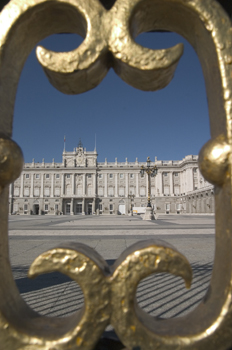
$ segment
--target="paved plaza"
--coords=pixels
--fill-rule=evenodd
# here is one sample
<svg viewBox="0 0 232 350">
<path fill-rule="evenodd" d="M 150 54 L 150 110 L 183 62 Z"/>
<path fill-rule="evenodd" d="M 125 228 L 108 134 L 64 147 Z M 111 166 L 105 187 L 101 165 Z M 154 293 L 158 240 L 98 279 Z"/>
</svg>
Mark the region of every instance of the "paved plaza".
<svg viewBox="0 0 232 350">
<path fill-rule="evenodd" d="M 37 256 L 49 249 L 57 246 L 65 241 L 80 242 L 88 245 L 97 250 L 111 265 L 127 247 L 138 241 L 153 237 L 161 239 L 171 244 L 187 257 L 192 266 L 193 272 L 193 280 L 191 289 L 186 291 L 183 279 L 167 274 L 152 275 L 140 282 L 137 291 L 137 298 L 139 305 L 151 315 L 165 318 L 181 316 L 193 309 L 200 301 L 206 292 L 210 280 L 214 255 L 214 236 L 215 228 L 213 216 L 162 215 L 155 221 L 144 221 L 138 216 L 117 216 L 9 216 L 9 235 L 11 264 L 15 280 L 22 296 L 33 309 L 44 315 L 51 316 L 67 316 L 81 308 L 83 304 L 83 295 L 78 285 L 67 277 L 58 273 L 53 273 L 40 276 L 33 280 L 27 279 L 27 272 L 30 265 Z M 108 334 L 113 332 L 108 326 Z"/>
</svg>

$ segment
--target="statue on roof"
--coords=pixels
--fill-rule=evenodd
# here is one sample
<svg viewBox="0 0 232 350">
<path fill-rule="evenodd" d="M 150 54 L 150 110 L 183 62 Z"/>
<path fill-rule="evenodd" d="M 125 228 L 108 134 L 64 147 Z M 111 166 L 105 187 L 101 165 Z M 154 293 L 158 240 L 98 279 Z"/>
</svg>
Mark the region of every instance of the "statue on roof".
<svg viewBox="0 0 232 350">
<path fill-rule="evenodd" d="M 78 145 L 79 148 L 83 148 L 83 145 L 80 137 Z"/>
</svg>

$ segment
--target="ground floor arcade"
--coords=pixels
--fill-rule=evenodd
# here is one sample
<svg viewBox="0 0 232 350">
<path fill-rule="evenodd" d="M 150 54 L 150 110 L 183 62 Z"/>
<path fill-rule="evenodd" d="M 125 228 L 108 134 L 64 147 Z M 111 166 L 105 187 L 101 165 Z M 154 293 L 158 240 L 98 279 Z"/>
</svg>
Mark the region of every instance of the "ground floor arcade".
<svg viewBox="0 0 232 350">
<path fill-rule="evenodd" d="M 53 215 L 97 215 L 101 214 L 106 215 L 126 215 L 130 214 L 133 207 L 146 207 L 147 203 L 147 197 L 135 197 L 131 198 L 121 197 L 71 197 L 59 198 L 55 197 L 41 198 L 26 197 L 22 198 L 13 197 L 9 199 L 9 214 L 30 215 L 42 215 L 46 214 Z M 212 189 L 208 189 L 207 191 L 196 191 L 188 195 L 182 196 L 167 196 L 153 197 L 151 200 L 152 206 L 157 214 L 194 214 L 207 213 L 209 214 L 214 212 L 214 194 Z"/>
</svg>

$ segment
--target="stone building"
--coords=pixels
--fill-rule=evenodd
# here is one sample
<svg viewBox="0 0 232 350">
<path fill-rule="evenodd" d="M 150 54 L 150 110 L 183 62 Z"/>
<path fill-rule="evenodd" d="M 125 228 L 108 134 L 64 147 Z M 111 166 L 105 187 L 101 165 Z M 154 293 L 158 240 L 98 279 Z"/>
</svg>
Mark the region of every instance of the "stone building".
<svg viewBox="0 0 232 350">
<path fill-rule="evenodd" d="M 21 176 L 10 186 L 9 205 L 9 214 L 32 214 L 36 215 L 47 214 L 56 215 L 99 214 L 128 215 L 131 207 L 146 207 L 147 202 L 148 184 L 147 174 L 141 178 L 140 171 L 141 166 L 147 164 L 139 162 L 136 158 L 135 162 L 118 162 L 116 157 L 115 162 L 98 162 L 96 149 L 90 153 L 79 143 L 78 147 L 74 148 L 73 152 L 64 151 L 62 157 L 62 163 L 45 163 L 43 159 L 42 163 L 25 163 Z M 150 165 L 157 165 L 158 173 L 156 177 L 151 178 L 151 201 L 155 211 L 159 213 L 173 214 L 188 213 L 214 213 L 214 207 L 213 186 L 205 181 L 198 168 L 198 156 L 188 155 L 184 159 L 176 161 L 163 161 L 155 159 Z"/>
</svg>

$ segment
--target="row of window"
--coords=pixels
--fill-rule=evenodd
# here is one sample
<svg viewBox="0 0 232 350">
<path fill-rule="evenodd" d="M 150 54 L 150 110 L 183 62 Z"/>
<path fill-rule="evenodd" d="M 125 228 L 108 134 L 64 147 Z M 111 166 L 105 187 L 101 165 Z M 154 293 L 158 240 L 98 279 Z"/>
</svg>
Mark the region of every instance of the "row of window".
<svg viewBox="0 0 232 350">
<path fill-rule="evenodd" d="M 120 179 L 122 179 L 124 178 L 124 174 L 122 173 L 120 173 L 119 176 Z M 108 177 L 112 179 L 114 176 L 114 174 L 110 173 Z M 25 178 L 28 179 L 30 178 L 30 174 L 25 174 Z M 40 174 L 35 174 L 35 178 L 38 179 L 40 178 Z M 45 174 L 45 178 L 48 179 L 50 178 L 50 174 Z M 60 178 L 60 174 L 55 174 L 55 178 L 58 179 Z M 98 176 L 101 180 L 103 178 L 103 174 L 98 174 Z M 174 176 L 179 176 L 179 173 L 177 172 L 173 172 Z M 163 172 L 163 176 L 168 176 L 168 172 Z M 70 178 L 71 175 L 69 174 L 65 174 L 66 178 Z M 131 178 L 134 178 L 134 174 L 129 174 L 130 179 Z M 92 177 L 92 174 L 87 174 L 87 177 L 90 178 Z M 195 167 L 193 170 L 194 174 L 195 172 L 196 174 L 197 170 Z"/>
<path fill-rule="evenodd" d="M 76 206 L 76 211 L 77 213 L 81 213 L 82 211 L 82 204 L 79 204 L 79 202 Z M 14 211 L 17 212 L 19 210 L 18 203 L 15 203 L 14 206 Z M 180 203 L 176 203 L 176 210 L 181 210 L 181 205 Z M 165 208 L 166 206 L 166 211 L 170 211 L 170 203 L 166 203 Z M 50 205 L 46 204 L 44 206 L 44 211 L 48 211 L 49 210 L 49 206 Z M 112 211 L 113 211 L 114 207 L 113 204 L 110 204 L 109 206 L 109 210 Z M 24 211 L 28 211 L 28 204 L 24 204 Z M 55 204 L 55 211 L 59 209 L 59 205 L 57 204 Z M 102 204 L 99 204 L 99 210 L 102 211 Z"/>
<path fill-rule="evenodd" d="M 19 208 L 18 203 L 15 203 L 14 206 L 14 211 L 17 212 L 18 212 Z M 23 206 L 24 211 L 28 211 L 28 204 L 24 204 L 24 208 Z M 45 204 L 44 207 L 44 211 L 48 211 L 48 204 Z M 55 204 L 55 210 L 58 210 L 59 209 L 59 205 L 57 204 Z"/>
<path fill-rule="evenodd" d="M 175 176 L 179 176 L 179 173 L 178 172 L 174 172 L 173 175 Z M 168 172 L 163 172 L 163 176 L 168 176 Z"/>
<path fill-rule="evenodd" d="M 119 176 L 120 179 L 123 179 L 124 178 L 124 174 L 122 173 L 120 173 Z M 110 173 L 109 176 L 109 178 L 113 178 L 115 174 Z M 99 179 L 100 178 L 103 178 L 103 174 L 98 174 Z M 134 174 L 129 174 L 130 179 L 131 178 L 134 178 Z"/>
<path fill-rule="evenodd" d="M 25 187 L 23 193 L 24 197 L 29 197 L 30 193 L 30 189 L 29 187 Z M 35 197 L 40 196 L 40 190 L 39 186 L 34 188 L 34 192 L 33 194 Z M 50 187 L 45 187 L 44 190 L 44 196 L 49 198 L 50 194 Z M 61 193 L 59 187 L 55 187 L 54 191 L 54 195 L 55 197 L 59 197 Z M 114 196 L 115 191 L 114 187 L 109 187 L 108 190 L 108 195 L 110 196 Z M 123 187 L 119 187 L 119 191 L 118 192 L 119 196 L 125 196 L 125 188 Z M 140 196 L 144 196 L 146 195 L 146 191 L 145 187 L 140 187 L 139 192 Z M 83 192 L 83 190 L 82 186 L 78 186 L 77 189 L 77 194 L 78 196 L 82 196 Z M 170 193 L 170 187 L 168 186 L 164 186 L 164 195 L 169 195 Z M 98 191 L 98 195 L 103 197 L 104 193 L 104 188 L 99 186 Z M 20 194 L 19 188 L 15 186 L 14 191 L 14 196 L 18 197 Z M 92 195 L 92 187 L 88 185 L 87 190 L 87 195 L 90 196 Z M 179 194 L 180 190 L 179 186 L 174 186 L 174 194 Z M 130 187 L 129 189 L 129 193 L 133 195 L 135 195 L 135 187 Z M 72 187 L 68 186 L 65 191 L 67 195 L 71 195 L 71 188 Z M 155 195 L 155 189 L 153 186 L 151 189 L 151 195 Z"/>
<path fill-rule="evenodd" d="M 36 179 L 40 179 L 40 174 L 35 174 L 35 177 Z M 68 180 L 71 176 L 71 174 L 65 174 L 65 176 Z M 30 174 L 25 174 L 25 178 L 28 179 L 30 178 Z M 45 178 L 48 179 L 50 178 L 50 174 L 45 174 Z M 58 179 L 60 178 L 60 174 L 55 174 L 55 178 Z M 119 174 L 120 179 L 123 179 L 124 178 L 124 174 Z M 103 174 L 98 174 L 98 176 L 99 178 L 103 178 Z M 109 178 L 113 178 L 114 176 L 114 174 L 109 174 Z M 129 176 L 130 178 L 134 178 L 134 174 L 129 174 Z M 90 178 L 92 177 L 92 174 L 87 174 L 87 177 Z"/>
<path fill-rule="evenodd" d="M 40 174 L 35 174 L 35 178 L 38 179 L 40 179 Z M 30 174 L 25 174 L 25 178 L 28 179 L 30 178 Z M 45 178 L 48 179 L 50 178 L 50 174 L 45 174 Z M 60 178 L 60 174 L 56 174 L 55 178 L 58 179 Z M 68 174 L 69 176 L 70 178 L 70 174 Z"/>
</svg>

